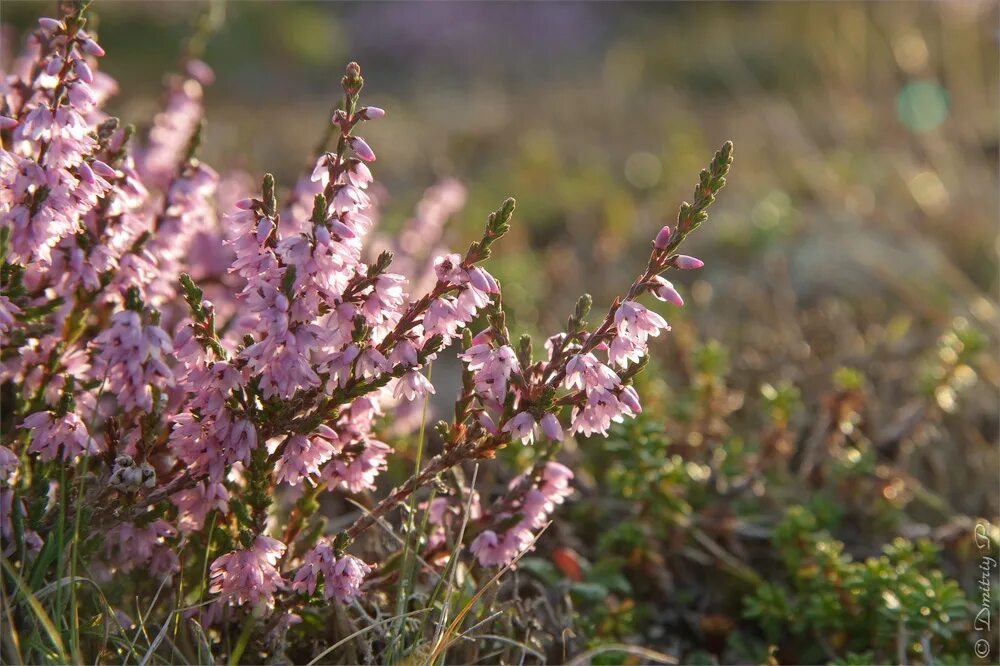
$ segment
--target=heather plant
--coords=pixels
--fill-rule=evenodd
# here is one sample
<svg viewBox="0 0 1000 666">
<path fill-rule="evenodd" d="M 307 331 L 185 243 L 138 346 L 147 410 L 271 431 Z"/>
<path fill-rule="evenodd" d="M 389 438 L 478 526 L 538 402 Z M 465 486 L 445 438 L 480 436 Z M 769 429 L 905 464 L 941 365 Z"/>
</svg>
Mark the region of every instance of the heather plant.
<svg viewBox="0 0 1000 666">
<path fill-rule="evenodd" d="M 466 661 L 472 629 L 496 620 L 479 603 L 532 546 L 573 490 L 574 470 L 557 459 L 565 436 L 596 437 L 643 411 L 633 382 L 648 361 L 649 340 L 671 329 L 664 318 L 638 301 L 646 295 L 679 307 L 684 299 L 663 272 L 699 269 L 703 262 L 678 250 L 704 221 L 733 161 L 730 142 L 718 151 L 674 223 L 655 235 L 646 266 L 593 325 L 590 296 L 581 297 L 566 326 L 536 350 L 530 337 L 509 333 L 499 283 L 484 266 L 513 221 L 514 199 L 503 201 L 464 253 L 436 252 L 435 231 L 456 208 L 461 191 L 444 184 L 433 192 L 399 241 L 375 239 L 403 253 L 371 251 L 378 210 L 371 194 L 376 154 L 363 135 L 386 111 L 360 103 L 364 81 L 359 65 L 349 63 L 341 80 L 343 99 L 331 118 L 330 140 L 288 192 L 269 175 L 251 192 L 238 174 L 219 174 L 198 157 L 203 128 L 202 92 L 213 73 L 189 52 L 179 73 L 168 79 L 164 105 L 145 138 L 102 111 L 117 84 L 97 68 L 104 53 L 88 23 L 87 2 L 63 3 L 58 18 L 42 18 L 4 82 L 0 122 L 0 216 L 3 433 L 0 451 L 4 659 L 12 662 L 305 660 L 335 657 L 347 661 Z M 426 413 L 433 363 L 447 354 L 461 362 L 461 386 L 452 418 L 428 428 Z M 525 463 L 500 497 L 480 497 L 475 482 L 481 466 L 510 446 L 531 447 Z M 411 477 L 370 504 L 379 476 L 400 452 L 388 442 L 390 423 L 416 444 Z"/>
<path fill-rule="evenodd" d="M 692 343 L 676 364 L 684 377 L 668 383 L 661 371 L 637 377 L 641 392 L 655 398 L 638 418 L 615 425 L 600 448 L 583 445 L 578 471 L 592 479 L 583 498 L 565 512 L 574 534 L 541 556 L 530 554 L 522 561 L 524 574 L 557 590 L 548 599 L 571 599 L 568 610 L 590 646 L 632 641 L 670 651 L 686 663 L 971 663 L 977 615 L 996 612 L 995 585 L 982 556 L 997 537 L 996 520 L 961 514 L 907 471 L 902 429 L 914 431 L 959 408 L 977 367 L 983 367 L 982 333 L 961 318 L 940 337 L 916 389 L 919 396 L 886 426 L 875 420 L 873 390 L 863 369 L 840 366 L 826 380 L 821 405 L 810 413 L 801 390 L 792 382 L 763 383 L 755 396 L 736 389 L 729 350 L 717 342 Z M 620 663 L 620 653 L 606 663 Z"/>
</svg>

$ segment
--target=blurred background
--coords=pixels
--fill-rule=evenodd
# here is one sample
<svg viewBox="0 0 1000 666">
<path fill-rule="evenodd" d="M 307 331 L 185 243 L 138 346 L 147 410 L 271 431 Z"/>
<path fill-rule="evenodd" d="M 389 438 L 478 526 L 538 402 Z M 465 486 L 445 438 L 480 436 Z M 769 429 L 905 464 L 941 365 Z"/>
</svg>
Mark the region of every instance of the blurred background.
<svg viewBox="0 0 1000 666">
<path fill-rule="evenodd" d="M 689 660 L 776 659 L 791 663 L 852 653 L 878 659 L 881 642 L 851 644 L 851 625 L 825 625 L 802 609 L 793 567 L 783 590 L 789 608 L 772 599 L 755 610 L 748 597 L 781 556 L 780 525 L 831 533 L 859 563 L 898 538 L 924 540 L 942 553 L 934 562 L 971 595 L 978 575 L 970 542 L 974 520 L 998 524 L 998 203 L 998 2 L 940 3 L 302 3 L 96 2 L 101 40 L 109 55 L 101 64 L 125 90 L 109 110 L 143 129 L 160 103 L 163 77 L 176 68 L 187 34 L 207 11 L 217 23 L 202 55 L 217 77 L 206 93 L 208 128 L 202 157 L 221 171 L 235 166 L 258 178 L 266 170 L 291 187 L 326 128 L 345 62 L 359 61 L 366 81 L 364 100 L 389 112 L 365 134 L 378 156 L 375 166 L 383 229 L 399 229 L 429 186 L 455 177 L 467 187 L 467 203 L 445 232 L 453 250 L 476 238 L 487 215 L 506 195 L 518 198 L 514 227 L 491 262 L 502 281 L 512 330 L 546 336 L 560 329 L 581 291 L 593 293 L 597 312 L 631 281 L 660 225 L 671 222 L 714 152 L 727 139 L 736 145 L 728 186 L 686 250 L 706 260 L 706 269 L 675 278 L 688 306 L 660 308 L 675 329 L 656 343 L 657 366 L 643 374 L 648 412 L 634 430 L 622 429 L 610 444 L 570 442 L 565 454 L 578 470 L 579 498 L 544 538 L 528 572 L 552 587 L 569 578 L 565 616 L 584 643 L 607 638 L 675 648 Z M 47 3 L 4 2 L 8 51 Z M 968 619 L 958 618 L 961 641 L 973 630 Z M 809 515 L 790 518 L 785 512 L 798 505 Z M 848 604 L 834 591 L 832 605 Z"/>
</svg>

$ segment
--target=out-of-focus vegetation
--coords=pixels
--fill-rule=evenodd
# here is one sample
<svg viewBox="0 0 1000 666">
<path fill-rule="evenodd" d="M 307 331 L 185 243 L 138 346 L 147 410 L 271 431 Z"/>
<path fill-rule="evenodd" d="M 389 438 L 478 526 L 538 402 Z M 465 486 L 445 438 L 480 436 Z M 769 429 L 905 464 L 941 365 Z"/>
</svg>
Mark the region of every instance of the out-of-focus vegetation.
<svg viewBox="0 0 1000 666">
<path fill-rule="evenodd" d="M 982 601 L 976 523 L 985 527 L 996 555 L 999 517 L 997 233 L 998 82 L 996 2 L 951 3 L 435 4 L 230 3 L 204 54 L 218 80 L 207 92 L 208 126 L 204 157 L 210 163 L 273 171 L 290 186 L 325 127 L 343 62 L 363 62 L 372 99 L 390 113 L 368 138 L 377 150 L 384 227 L 398 228 L 424 189 L 444 177 L 457 177 L 469 187 L 468 205 L 447 232 L 455 248 L 472 237 L 492 205 L 506 195 L 517 196 L 519 218 L 495 264 L 515 331 L 545 334 L 562 324 L 581 288 L 590 287 L 600 305 L 627 284 L 652 235 L 676 212 L 706 154 L 727 138 L 736 144 L 737 160 L 726 191 L 692 249 L 709 265 L 697 279 L 677 279 L 688 306 L 661 308 L 675 330 L 659 342 L 662 362 L 640 376 L 648 411 L 604 442 L 572 441 L 561 457 L 577 471 L 578 495 L 494 599 L 523 610 L 505 629 L 552 661 L 604 643 L 632 643 L 670 652 L 685 662 L 973 662 L 975 639 L 990 640 L 990 662 L 1000 650 L 995 633 L 977 633 L 973 623 Z M 112 110 L 127 120 L 147 119 L 156 107 L 161 81 L 140 76 L 171 70 L 200 3 L 97 3 L 108 71 L 141 95 L 114 100 Z M 38 14 L 39 3 L 5 3 L 3 20 L 22 28 Z M 491 472 L 478 488 L 486 496 L 505 477 Z M 498 658 L 517 660 L 522 648 L 497 644 Z M 992 616 L 999 616 L 993 575 Z"/>
</svg>

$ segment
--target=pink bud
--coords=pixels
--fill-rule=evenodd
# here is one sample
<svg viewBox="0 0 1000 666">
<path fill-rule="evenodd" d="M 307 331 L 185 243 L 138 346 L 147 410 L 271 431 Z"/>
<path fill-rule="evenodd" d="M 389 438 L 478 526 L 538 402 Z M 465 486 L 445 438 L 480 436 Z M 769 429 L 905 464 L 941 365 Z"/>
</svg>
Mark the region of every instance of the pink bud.
<svg viewBox="0 0 1000 666">
<path fill-rule="evenodd" d="M 704 266 L 704 262 L 697 258 L 686 255 L 676 255 L 674 258 L 673 263 L 676 268 L 683 270 L 687 270 L 698 269 Z"/>
<path fill-rule="evenodd" d="M 45 30 L 54 32 L 62 29 L 63 25 L 61 22 L 55 19 L 47 17 L 38 18 L 38 22 L 41 28 Z"/>
<path fill-rule="evenodd" d="M 663 226 L 654 239 L 654 246 L 659 249 L 665 249 L 669 243 L 671 236 L 671 228 L 668 226 Z"/>
<path fill-rule="evenodd" d="M 85 83 L 89 84 L 93 82 L 93 74 L 90 68 L 84 60 L 77 60 L 74 64 L 74 69 L 78 78 Z"/>
<path fill-rule="evenodd" d="M 342 238 L 356 238 L 356 233 L 351 228 L 336 218 L 332 218 L 329 222 L 332 231 Z"/>
<path fill-rule="evenodd" d="M 93 170 L 88 166 L 86 162 L 81 162 L 76 169 L 81 182 L 89 184 L 93 184 L 95 180 Z"/>
<path fill-rule="evenodd" d="M 46 66 L 45 70 L 47 75 L 53 76 L 57 75 L 62 67 L 63 62 L 61 58 L 57 56 L 55 56 L 49 60 Z"/>
<path fill-rule="evenodd" d="M 361 159 L 368 162 L 375 161 L 376 157 L 369 145 L 360 137 L 352 136 L 348 138 L 351 147 L 358 156 Z"/>
<path fill-rule="evenodd" d="M 113 152 L 118 151 L 124 145 L 126 136 L 124 128 L 120 128 L 116 130 L 110 139 L 108 149 Z"/>
<path fill-rule="evenodd" d="M 114 169 L 102 161 L 96 159 L 92 161 L 92 167 L 95 173 L 104 178 L 113 178 L 117 175 Z"/>
<path fill-rule="evenodd" d="M 467 272 L 469 280 L 475 288 L 486 293 L 490 293 L 490 285 L 483 271 L 477 267 L 473 267 Z"/>
<path fill-rule="evenodd" d="M 472 346 L 483 344 L 488 344 L 491 340 L 491 329 L 487 328 L 475 335 L 472 339 Z"/>
<path fill-rule="evenodd" d="M 210 85 L 214 80 L 215 76 L 213 71 L 210 66 L 201 60 L 193 59 L 187 63 L 186 68 L 188 74 L 197 81 L 203 85 Z"/>
<path fill-rule="evenodd" d="M 384 109 L 372 106 L 367 106 L 360 109 L 359 114 L 363 119 L 369 120 L 378 119 L 384 117 L 385 113 Z"/>
<path fill-rule="evenodd" d="M 6 116 L 0 116 L 0 130 L 10 129 L 15 127 L 19 124 L 17 120 Z"/>
<path fill-rule="evenodd" d="M 550 439 L 556 441 L 561 441 L 563 438 L 563 432 L 558 420 L 554 414 L 546 413 L 542 418 L 540 423 L 543 433 Z"/>
<path fill-rule="evenodd" d="M 682 306 L 684 302 L 681 296 L 670 282 L 659 276 L 656 279 L 657 285 L 654 290 L 654 295 L 660 300 L 671 303 L 678 306 Z"/>
<path fill-rule="evenodd" d="M 237 201 L 235 204 L 235 208 L 242 210 L 251 210 L 254 203 L 254 199 L 250 198 L 245 198 Z"/>
<path fill-rule="evenodd" d="M 479 417 L 479 422 L 482 426 L 490 435 L 495 435 L 499 432 L 493 419 L 486 412 L 482 412 Z"/>
<path fill-rule="evenodd" d="M 329 244 L 331 240 L 331 236 L 329 231 L 326 227 L 318 224 L 315 228 L 314 233 L 317 241 L 322 244 Z"/>
<path fill-rule="evenodd" d="M 83 52 L 96 57 L 103 57 L 105 54 L 105 50 L 96 42 L 93 39 L 87 38 L 81 41 Z"/>
<path fill-rule="evenodd" d="M 626 386 L 619 395 L 619 400 L 635 414 L 639 414 L 642 410 L 638 395 L 634 388 L 630 386 Z"/>
<path fill-rule="evenodd" d="M 261 243 L 265 241 L 275 229 L 274 223 L 268 218 L 264 217 L 259 219 L 255 234 L 256 240 Z"/>
</svg>

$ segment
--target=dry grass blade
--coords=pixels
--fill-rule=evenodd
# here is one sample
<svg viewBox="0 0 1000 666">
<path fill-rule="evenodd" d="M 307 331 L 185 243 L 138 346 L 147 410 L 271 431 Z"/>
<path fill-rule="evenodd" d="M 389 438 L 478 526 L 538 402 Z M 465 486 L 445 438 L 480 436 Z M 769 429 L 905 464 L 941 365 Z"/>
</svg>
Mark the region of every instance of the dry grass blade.
<svg viewBox="0 0 1000 666">
<path fill-rule="evenodd" d="M 590 663 L 594 657 L 612 652 L 623 652 L 652 662 L 664 664 L 674 664 L 679 663 L 675 657 L 646 648 L 618 643 L 614 643 L 596 647 L 584 652 L 567 662 L 567 666 L 584 666 Z"/>
</svg>

